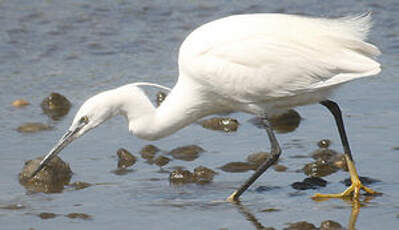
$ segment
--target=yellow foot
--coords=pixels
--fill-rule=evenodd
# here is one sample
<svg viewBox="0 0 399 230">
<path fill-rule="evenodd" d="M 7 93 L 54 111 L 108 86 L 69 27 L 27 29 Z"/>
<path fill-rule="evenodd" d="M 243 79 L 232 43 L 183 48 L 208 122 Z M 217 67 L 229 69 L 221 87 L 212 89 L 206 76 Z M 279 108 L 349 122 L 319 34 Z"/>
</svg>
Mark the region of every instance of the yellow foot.
<svg viewBox="0 0 399 230">
<path fill-rule="evenodd" d="M 351 186 L 347 188 L 344 192 L 336 194 L 322 194 L 318 193 L 316 194 L 312 197 L 313 199 L 324 198 L 343 198 L 353 196 L 353 198 L 358 199 L 360 194 L 360 190 L 362 189 L 363 190 L 370 195 L 377 194 L 377 192 L 365 186 L 359 181 L 358 181 L 354 183 L 353 182 Z"/>
<path fill-rule="evenodd" d="M 239 200 L 235 197 L 237 192 L 238 191 L 233 192 L 226 200 L 226 201 L 230 202 L 234 203 L 232 202 L 236 202 Z"/>
</svg>

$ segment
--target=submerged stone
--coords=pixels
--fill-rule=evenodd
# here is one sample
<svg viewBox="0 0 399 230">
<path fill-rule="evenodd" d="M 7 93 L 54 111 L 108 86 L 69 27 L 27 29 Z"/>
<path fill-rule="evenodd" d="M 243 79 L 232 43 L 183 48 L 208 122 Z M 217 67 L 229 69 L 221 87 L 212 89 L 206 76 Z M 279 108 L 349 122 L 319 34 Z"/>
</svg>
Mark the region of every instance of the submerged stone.
<svg viewBox="0 0 399 230">
<path fill-rule="evenodd" d="M 81 219 L 86 220 L 91 219 L 93 218 L 89 215 L 84 213 L 70 213 L 65 216 L 72 219 Z"/>
<path fill-rule="evenodd" d="M 274 208 L 267 208 L 260 211 L 261 212 L 277 212 L 282 210 L 275 208 Z"/>
<path fill-rule="evenodd" d="M 143 147 L 140 151 L 141 157 L 144 159 L 148 160 L 153 159 L 156 154 L 159 150 L 160 149 L 153 145 L 147 145 Z"/>
<path fill-rule="evenodd" d="M 308 177 L 310 178 L 306 178 L 301 182 L 293 182 L 295 183 L 291 184 L 291 187 L 297 190 L 301 190 L 316 189 L 319 187 L 325 187 L 327 183 L 324 179 L 316 177 Z"/>
<path fill-rule="evenodd" d="M 270 120 L 270 124 L 273 130 L 274 130 L 279 133 L 285 133 L 292 132 L 299 126 L 301 119 L 301 118 L 298 112 L 292 109 L 290 109 L 285 113 L 278 116 L 271 117 Z"/>
<path fill-rule="evenodd" d="M 39 157 L 33 160 L 26 161 L 22 170 L 19 174 L 19 180 L 20 184 L 24 186 L 27 190 L 35 192 L 53 193 L 57 193 L 62 191 L 65 185 L 69 184 L 71 178 L 72 172 L 68 164 L 63 161 L 57 156 L 50 160 L 47 165 L 32 178 L 31 177 L 32 173 L 36 170 L 40 163 L 43 157 Z"/>
<path fill-rule="evenodd" d="M 69 185 L 69 186 L 74 188 L 75 190 L 79 190 L 84 189 L 88 187 L 92 186 L 92 184 L 86 182 L 78 181 L 70 184 Z"/>
<path fill-rule="evenodd" d="M 134 171 L 133 169 L 123 168 L 118 168 L 116 169 L 111 171 L 111 173 L 115 174 L 116 175 L 121 176 L 125 175 Z"/>
<path fill-rule="evenodd" d="M 51 219 L 56 217 L 57 215 L 58 214 L 47 212 L 42 212 L 39 214 L 37 215 L 42 219 Z"/>
<path fill-rule="evenodd" d="M 317 160 L 321 160 L 328 161 L 330 160 L 339 154 L 339 153 L 333 150 L 326 148 L 321 148 L 312 152 L 311 154 L 313 158 L 313 159 Z"/>
<path fill-rule="evenodd" d="M 285 172 L 288 168 L 288 167 L 283 165 L 277 164 L 275 165 L 273 165 L 274 170 L 277 172 Z"/>
<path fill-rule="evenodd" d="M 5 206 L 1 205 L 0 208 L 0 209 L 4 209 L 13 210 L 25 209 L 26 207 L 25 205 L 18 203 L 14 203 L 16 204 L 3 205 Z"/>
<path fill-rule="evenodd" d="M 202 127 L 207 129 L 220 131 L 229 132 L 233 132 L 237 131 L 239 124 L 239 122 L 235 119 L 230 118 L 226 117 L 219 117 L 221 118 L 216 117 L 218 118 L 213 118 L 201 121 L 201 123 Z"/>
<path fill-rule="evenodd" d="M 176 159 L 188 161 L 192 161 L 199 157 L 199 153 L 205 151 L 205 150 L 200 147 L 196 145 L 188 145 L 190 146 L 185 146 L 176 148 L 169 152 L 168 154 L 173 156 Z"/>
<path fill-rule="evenodd" d="M 278 186 L 259 186 L 255 188 L 255 191 L 259 193 L 272 191 L 273 190 L 280 189 L 280 187 Z"/>
<path fill-rule="evenodd" d="M 123 148 L 121 148 L 117 151 L 118 161 L 118 168 L 126 168 L 132 166 L 136 161 L 136 157 L 131 154 L 130 152 Z"/>
<path fill-rule="evenodd" d="M 17 128 L 17 131 L 23 133 L 31 133 L 48 130 L 50 130 L 53 128 L 50 126 L 42 123 L 34 122 L 29 122 L 21 125 Z"/>
<path fill-rule="evenodd" d="M 359 178 L 362 184 L 364 185 L 368 185 L 379 182 L 381 181 L 377 179 L 375 179 L 368 177 L 359 176 Z M 350 178 L 346 178 L 343 182 L 346 186 L 350 186 L 352 183 Z"/>
<path fill-rule="evenodd" d="M 317 177 L 308 177 L 303 180 L 303 182 L 311 184 L 315 186 L 321 187 L 325 187 L 327 185 L 327 181 L 321 178 Z"/>
<path fill-rule="evenodd" d="M 303 182 L 295 182 L 291 184 L 291 187 L 297 190 L 303 190 L 316 189 L 317 187 L 313 185 L 302 181 Z"/>
<path fill-rule="evenodd" d="M 258 166 L 265 162 L 267 160 L 271 158 L 271 154 L 266 152 L 257 152 L 259 153 L 254 153 L 250 154 L 247 158 L 248 163 Z"/>
<path fill-rule="evenodd" d="M 47 114 L 50 118 L 54 120 L 58 120 L 64 116 L 69 112 L 71 105 L 70 101 L 64 96 L 58 93 L 54 92 L 52 92 L 48 97 L 44 98 L 42 102 L 41 103 L 41 107 L 45 114 Z"/>
<path fill-rule="evenodd" d="M 241 172 L 246 172 L 250 170 L 256 170 L 257 167 L 258 166 L 247 162 L 231 162 L 226 164 L 219 168 L 223 171 L 228 172 L 234 172 L 232 173 Z"/>
</svg>

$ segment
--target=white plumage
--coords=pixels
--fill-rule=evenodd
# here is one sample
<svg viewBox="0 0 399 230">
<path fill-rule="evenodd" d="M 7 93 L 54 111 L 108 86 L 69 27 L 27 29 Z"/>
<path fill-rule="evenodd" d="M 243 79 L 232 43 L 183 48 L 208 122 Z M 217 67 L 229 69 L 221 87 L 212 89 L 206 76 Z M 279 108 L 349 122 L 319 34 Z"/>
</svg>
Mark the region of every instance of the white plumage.
<svg viewBox="0 0 399 230">
<path fill-rule="evenodd" d="M 285 97 L 296 96 L 305 93 L 309 93 L 354 79 L 377 74 L 380 70 L 380 65 L 372 59 L 379 54 L 379 50 L 374 46 L 364 41 L 370 27 L 370 15 L 332 19 L 316 18 L 279 14 L 255 14 L 234 16 L 223 18 L 201 26 L 189 35 L 180 48 L 179 63 L 180 78 L 189 78 L 204 86 L 205 90 L 209 90 L 233 100 L 243 103 L 258 103 L 278 100 Z"/>
</svg>

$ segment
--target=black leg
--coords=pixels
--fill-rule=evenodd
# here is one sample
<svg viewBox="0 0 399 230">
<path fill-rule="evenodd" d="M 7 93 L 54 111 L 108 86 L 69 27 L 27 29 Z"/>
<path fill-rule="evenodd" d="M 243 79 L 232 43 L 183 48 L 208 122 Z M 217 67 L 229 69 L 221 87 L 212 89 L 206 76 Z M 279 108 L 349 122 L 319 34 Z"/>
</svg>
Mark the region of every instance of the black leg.
<svg viewBox="0 0 399 230">
<path fill-rule="evenodd" d="M 353 159 L 350 148 L 349 144 L 345 130 L 343 122 L 342 115 L 341 111 L 338 105 L 338 104 L 333 101 L 329 100 L 326 100 L 319 103 L 321 104 L 329 109 L 329 110 L 333 115 L 335 119 L 336 123 L 342 143 L 344 149 L 344 153 L 349 157 L 349 159 L 353 161 Z"/>
<path fill-rule="evenodd" d="M 329 110 L 333 115 L 335 119 L 338 129 L 344 150 L 346 162 L 351 179 L 352 183 L 350 187 L 347 188 L 344 192 L 337 194 L 315 194 L 312 198 L 341 198 L 351 196 L 353 193 L 353 198 L 358 199 L 361 188 L 365 191 L 370 194 L 376 194 L 375 191 L 363 185 L 360 180 L 355 166 L 354 164 L 344 126 L 341 112 L 339 107 L 334 101 L 326 100 L 319 103 L 330 109 Z"/>
<path fill-rule="evenodd" d="M 264 125 L 270 141 L 271 145 L 271 158 L 268 159 L 264 162 L 257 168 L 255 172 L 240 188 L 227 198 L 228 201 L 237 201 L 241 195 L 243 193 L 247 190 L 249 186 L 255 182 L 257 178 L 261 175 L 272 165 L 277 161 L 280 155 L 281 151 L 281 149 L 276 138 L 267 118 L 263 118 Z"/>
</svg>

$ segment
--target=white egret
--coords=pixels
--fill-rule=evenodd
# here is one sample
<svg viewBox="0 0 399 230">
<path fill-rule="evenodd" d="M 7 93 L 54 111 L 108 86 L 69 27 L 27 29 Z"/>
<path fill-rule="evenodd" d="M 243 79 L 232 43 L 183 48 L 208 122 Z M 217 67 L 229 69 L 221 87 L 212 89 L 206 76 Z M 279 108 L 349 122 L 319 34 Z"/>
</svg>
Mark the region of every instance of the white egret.
<svg viewBox="0 0 399 230">
<path fill-rule="evenodd" d="M 371 25 L 371 14 L 330 19 L 280 14 L 250 14 L 226 17 L 204 24 L 189 34 L 180 47 L 178 60 L 179 76 L 176 84 L 164 102 L 156 109 L 140 87 L 144 85 L 161 86 L 149 83 L 134 83 L 100 93 L 87 100 L 78 111 L 68 131 L 45 157 L 33 176 L 67 145 L 71 142 L 115 115 L 122 115 L 127 118 L 130 132 L 140 138 L 154 140 L 167 136 L 203 117 L 211 114 L 229 112 L 246 112 L 262 118 L 270 141 L 272 158 L 263 163 L 249 179 L 227 199 L 233 202 L 269 167 L 279 159 L 281 150 L 273 131 L 270 127 L 268 119 L 293 107 L 314 103 L 319 103 L 327 107 L 334 115 L 342 142 L 351 178 L 352 184 L 345 192 L 338 194 L 316 195 L 316 197 L 340 197 L 352 195 L 357 198 L 361 188 L 371 195 L 374 191 L 362 185 L 356 171 L 345 132 L 340 110 L 337 104 L 329 99 L 332 92 L 338 86 L 354 79 L 376 75 L 380 72 L 380 64 L 373 59 L 381 53 L 377 47 L 365 41 Z"/>
</svg>

